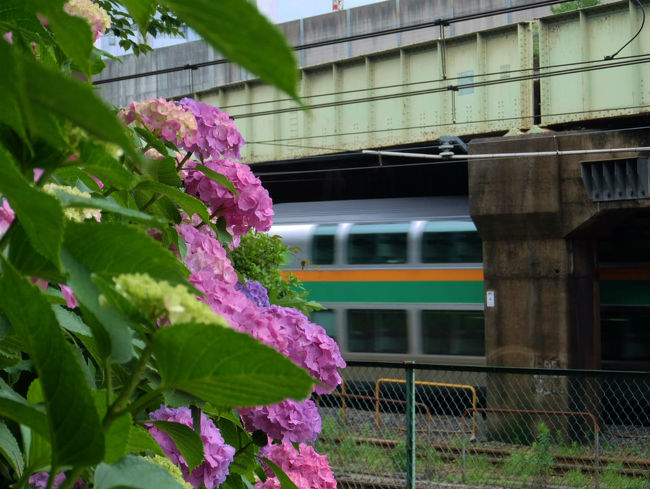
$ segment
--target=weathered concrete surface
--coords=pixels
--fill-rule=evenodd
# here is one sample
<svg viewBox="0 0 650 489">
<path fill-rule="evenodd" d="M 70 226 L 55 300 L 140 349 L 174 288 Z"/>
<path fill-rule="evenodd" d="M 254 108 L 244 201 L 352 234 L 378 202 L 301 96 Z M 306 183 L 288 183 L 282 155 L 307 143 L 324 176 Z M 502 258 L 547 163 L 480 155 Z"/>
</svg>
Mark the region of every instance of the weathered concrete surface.
<svg viewBox="0 0 650 489">
<path fill-rule="evenodd" d="M 485 290 L 495 291 L 496 305 L 485 309 L 487 364 L 528 367 L 599 368 L 600 362 L 599 297 L 596 238 L 608 234 L 613 222 L 620 222 L 631 215 L 649 213 L 650 200 L 645 199 L 595 203 L 590 200 L 581 178 L 581 162 L 636 157 L 638 152 L 582 155 L 471 160 L 469 164 L 469 186 L 470 212 L 484 243 Z M 509 138 L 475 140 L 468 146 L 471 154 L 503 153 L 647 146 L 650 141 L 648 130 L 600 133 L 569 132 L 556 135 L 551 133 Z"/>
<path fill-rule="evenodd" d="M 509 0 L 389 0 L 369 5 L 293 21 L 277 25 L 287 37 L 290 44 L 294 46 L 422 23 L 472 12 L 502 8 L 508 6 Z M 142 100 L 154 97 L 179 97 L 254 78 L 235 64 L 225 63 L 217 65 L 117 82 L 98 85 L 101 94 L 109 102 L 119 107 L 124 107 L 134 100 Z M 160 70 L 223 58 L 202 40 L 157 49 L 140 58 L 130 55 L 122 57 L 122 62 L 106 60 L 107 69 L 95 78 L 96 81 L 156 70 Z M 295 52 L 300 67 L 314 66 L 440 38 L 440 27 L 436 27 L 349 42 L 339 43 Z M 543 7 L 453 24 L 445 28 L 445 36 L 450 37 L 541 17 L 550 14 L 549 7 Z"/>
</svg>

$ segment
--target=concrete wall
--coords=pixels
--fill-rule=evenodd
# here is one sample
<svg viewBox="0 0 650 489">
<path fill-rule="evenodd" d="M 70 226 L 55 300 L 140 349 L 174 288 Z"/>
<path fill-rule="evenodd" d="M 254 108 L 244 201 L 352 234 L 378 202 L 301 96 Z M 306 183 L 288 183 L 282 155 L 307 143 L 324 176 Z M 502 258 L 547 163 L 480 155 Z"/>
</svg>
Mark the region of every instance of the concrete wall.
<svg viewBox="0 0 650 489">
<path fill-rule="evenodd" d="M 389 0 L 369 5 L 285 23 L 278 26 L 285 34 L 292 45 L 298 45 L 416 24 L 478 11 L 489 10 L 528 3 L 533 0 Z M 127 106 L 131 101 L 157 97 L 179 97 L 252 78 L 251 74 L 236 66 L 228 63 L 209 67 L 98 85 L 100 92 L 107 101 L 119 107 Z M 189 64 L 222 59 L 220 55 L 201 40 L 157 49 L 145 56 L 137 57 L 133 55 L 123 56 L 122 63 L 107 59 L 107 70 L 95 77 L 96 81 L 127 75 L 184 66 Z M 295 52 L 301 67 L 311 66 L 440 38 L 440 27 L 435 27 L 350 42 L 336 44 Z M 445 38 L 539 17 L 550 14 L 549 8 L 545 7 L 453 24 L 445 28 Z"/>
</svg>

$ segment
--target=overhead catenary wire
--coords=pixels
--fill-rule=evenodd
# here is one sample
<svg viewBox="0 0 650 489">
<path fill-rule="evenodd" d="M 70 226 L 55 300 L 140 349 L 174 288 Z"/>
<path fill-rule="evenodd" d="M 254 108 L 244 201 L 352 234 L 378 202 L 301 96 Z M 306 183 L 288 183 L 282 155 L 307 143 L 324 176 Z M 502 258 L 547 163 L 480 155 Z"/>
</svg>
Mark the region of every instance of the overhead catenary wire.
<svg viewBox="0 0 650 489">
<path fill-rule="evenodd" d="M 636 65 L 650 62 L 650 53 L 646 53 L 638 57 L 615 62 L 591 62 L 597 64 L 544 72 L 547 68 L 540 68 L 540 72 L 511 77 L 450 85 L 406 92 L 400 92 L 381 95 L 376 95 L 345 100 L 339 100 L 310 105 L 309 109 L 313 110 L 360 103 L 370 102 L 452 91 L 457 91 L 468 88 L 473 88 L 540 79 L 556 76 L 575 74 Z M 283 108 L 232 115 L 235 119 L 239 119 L 262 116 L 281 114 L 305 110 L 301 105 Z M 368 90 L 378 90 L 373 87 Z"/>
<path fill-rule="evenodd" d="M 366 33 L 340 37 L 326 40 L 296 45 L 292 49 L 299 51 L 332 45 L 405 32 L 472 20 L 504 14 L 562 3 L 568 0 L 539 0 L 534 2 L 465 14 L 452 17 L 435 19 L 427 22 L 403 26 Z M 188 70 L 192 70 L 231 62 L 227 58 L 196 63 L 181 65 L 168 68 L 107 78 L 93 81 L 94 85 L 112 83 L 151 76 L 155 76 Z"/>
</svg>

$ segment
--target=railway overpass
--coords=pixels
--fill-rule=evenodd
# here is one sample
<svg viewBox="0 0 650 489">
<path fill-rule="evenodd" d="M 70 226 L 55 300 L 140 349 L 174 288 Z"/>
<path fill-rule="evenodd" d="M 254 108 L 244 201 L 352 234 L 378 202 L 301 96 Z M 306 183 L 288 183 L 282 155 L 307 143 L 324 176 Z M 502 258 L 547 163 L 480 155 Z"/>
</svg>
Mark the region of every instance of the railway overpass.
<svg viewBox="0 0 650 489">
<path fill-rule="evenodd" d="M 554 16 L 535 10 L 508 10 L 512 0 L 481 2 L 481 10 L 506 9 L 489 17 L 455 22 L 477 2 L 432 2 L 393 0 L 367 7 L 282 25 L 294 44 L 312 47 L 298 50 L 301 67 L 300 95 L 311 109 L 304 112 L 287 97 L 236 68 L 220 62 L 199 67 L 198 63 L 216 57 L 204 45 L 192 43 L 168 49 L 137 63 L 140 72 L 156 74 L 109 83 L 125 73 L 136 73 L 136 59 L 128 59 L 121 67 L 114 64 L 97 80 L 106 98 L 119 105 L 138 99 L 189 95 L 230 112 L 247 141 L 243 159 L 268 175 L 287 168 L 295 175 L 323 166 L 369 165 L 375 168 L 405 166 L 406 157 L 360 153 L 366 149 L 439 154 L 441 144 L 446 152 L 470 157 L 435 161 L 441 166 L 433 181 L 425 182 L 433 193 L 457 188 L 457 176 L 469 198 L 471 213 L 483 241 L 485 289 L 493 293 L 494 304 L 486 306 L 486 358 L 489 365 L 595 368 L 600 367 L 599 271 L 595 239 L 650 225 L 647 154 L 650 143 L 649 121 L 650 105 L 650 28 L 639 29 L 643 12 L 636 0 L 617 2 Z M 360 25 L 376 30 L 410 25 L 417 19 L 431 19 L 421 29 L 392 31 L 384 36 L 354 36 Z M 319 44 L 329 29 L 344 36 L 345 42 Z M 649 14 L 650 1 L 640 0 Z M 411 160 L 424 164 L 427 157 Z"/>
</svg>

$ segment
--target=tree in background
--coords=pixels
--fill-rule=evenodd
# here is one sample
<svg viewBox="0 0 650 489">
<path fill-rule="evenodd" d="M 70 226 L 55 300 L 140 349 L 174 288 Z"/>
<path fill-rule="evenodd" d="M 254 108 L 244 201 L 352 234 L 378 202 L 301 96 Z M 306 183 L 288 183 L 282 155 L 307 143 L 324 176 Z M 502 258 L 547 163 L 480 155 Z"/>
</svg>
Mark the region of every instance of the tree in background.
<svg viewBox="0 0 650 489">
<path fill-rule="evenodd" d="M 553 14 L 557 14 L 566 12 L 585 8 L 595 6 L 600 4 L 600 0 L 575 0 L 562 3 L 558 5 L 554 5 L 550 7 Z"/>
</svg>

